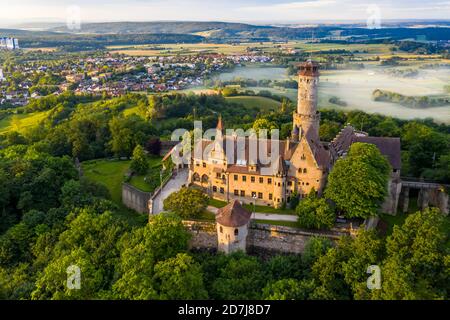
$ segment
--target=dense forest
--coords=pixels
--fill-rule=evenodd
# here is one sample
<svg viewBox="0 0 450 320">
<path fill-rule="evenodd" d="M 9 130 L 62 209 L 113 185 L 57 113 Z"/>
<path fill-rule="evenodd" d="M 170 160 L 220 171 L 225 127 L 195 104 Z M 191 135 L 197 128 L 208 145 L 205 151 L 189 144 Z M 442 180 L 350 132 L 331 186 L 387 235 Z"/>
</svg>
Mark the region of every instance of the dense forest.
<svg viewBox="0 0 450 320">
<path fill-rule="evenodd" d="M 167 139 L 173 129 L 181 127 L 192 130 L 192 120 L 202 120 L 204 129 L 215 127 L 219 113 L 223 116 L 225 127 L 280 127 L 283 139 L 290 134 L 292 103 L 284 99 L 279 110 L 265 112 L 227 101 L 222 95 L 186 95 L 182 94 L 150 95 L 129 94 L 118 98 L 100 100 L 68 94 L 58 98 L 48 97 L 33 101 L 23 111 L 47 110 L 49 116 L 34 127 L 2 134 L 0 138 L 0 299 L 361 299 L 448 299 L 450 260 L 448 253 L 448 219 L 434 209 L 409 215 L 402 226 L 396 226 L 388 236 L 372 231 L 362 231 L 357 238 L 344 237 L 335 246 L 323 238 L 312 238 L 302 255 L 280 255 L 265 259 L 240 253 L 228 256 L 188 250 L 189 233 L 185 230 L 178 215 L 174 212 L 155 216 L 147 223 L 146 215 L 133 220 L 126 219 L 105 188 L 80 176 L 74 159 L 85 160 L 109 157 L 130 157 L 137 145 L 144 145 L 156 136 Z M 345 112 L 322 110 L 321 138 L 326 141 L 332 139 L 345 124 L 350 123 L 372 135 L 402 137 L 403 174 L 449 182 L 450 178 L 450 127 L 427 120 L 406 121 L 357 111 Z M 382 290 L 370 291 L 366 286 L 368 263 L 382 266 L 386 283 Z M 83 283 L 80 290 L 70 290 L 65 286 L 66 270 L 71 264 L 82 268 Z M 135 110 L 126 116 L 125 110 Z"/>
</svg>

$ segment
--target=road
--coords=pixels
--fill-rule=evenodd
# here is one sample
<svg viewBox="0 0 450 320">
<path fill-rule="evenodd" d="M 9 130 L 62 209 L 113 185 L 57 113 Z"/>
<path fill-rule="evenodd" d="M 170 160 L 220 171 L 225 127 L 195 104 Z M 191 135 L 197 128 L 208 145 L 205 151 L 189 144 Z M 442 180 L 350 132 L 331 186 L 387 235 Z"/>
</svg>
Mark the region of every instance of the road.
<svg viewBox="0 0 450 320">
<path fill-rule="evenodd" d="M 296 222 L 299 218 L 295 215 L 272 214 L 270 213 L 261 213 L 255 212 L 257 213 L 252 213 L 252 219 L 259 220 L 283 221 Z M 218 208 L 211 206 L 207 206 L 207 210 L 215 214 L 217 214 Z"/>
<path fill-rule="evenodd" d="M 167 183 L 153 201 L 153 214 L 160 214 L 163 210 L 163 201 L 171 194 L 181 189 L 181 187 L 187 183 L 189 174 L 187 169 L 183 169 L 178 171 L 178 173 L 171 179 Z"/>
</svg>

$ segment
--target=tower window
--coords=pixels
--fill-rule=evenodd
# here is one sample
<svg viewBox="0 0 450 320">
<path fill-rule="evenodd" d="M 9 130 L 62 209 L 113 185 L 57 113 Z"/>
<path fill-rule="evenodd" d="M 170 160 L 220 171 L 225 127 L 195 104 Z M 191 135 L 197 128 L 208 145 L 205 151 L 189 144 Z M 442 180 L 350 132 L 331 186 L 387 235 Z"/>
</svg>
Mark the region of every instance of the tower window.
<svg viewBox="0 0 450 320">
<path fill-rule="evenodd" d="M 303 173 L 307 173 L 307 169 L 305 167 L 303 170 Z"/>
</svg>

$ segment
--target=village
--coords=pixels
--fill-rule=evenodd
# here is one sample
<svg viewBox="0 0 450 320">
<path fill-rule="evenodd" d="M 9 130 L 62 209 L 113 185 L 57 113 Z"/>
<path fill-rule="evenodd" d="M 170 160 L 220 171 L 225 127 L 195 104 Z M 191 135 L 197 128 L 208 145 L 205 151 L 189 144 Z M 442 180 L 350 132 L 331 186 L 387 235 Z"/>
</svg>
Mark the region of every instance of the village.
<svg viewBox="0 0 450 320">
<path fill-rule="evenodd" d="M 21 64 L 17 64 L 7 70 L 0 68 L 0 104 L 3 108 L 24 106 L 32 99 L 36 99 L 49 94 L 58 95 L 66 91 L 70 90 L 77 94 L 103 95 L 112 97 L 116 97 L 129 92 L 144 92 L 148 93 L 157 92 L 176 91 L 202 85 L 205 79 L 216 73 L 231 69 L 244 63 L 271 63 L 273 58 L 267 56 L 254 54 L 236 55 L 208 54 L 180 56 L 150 57 L 134 57 L 104 52 L 98 56 L 65 61 L 51 60 L 36 61 L 31 60 Z"/>
</svg>

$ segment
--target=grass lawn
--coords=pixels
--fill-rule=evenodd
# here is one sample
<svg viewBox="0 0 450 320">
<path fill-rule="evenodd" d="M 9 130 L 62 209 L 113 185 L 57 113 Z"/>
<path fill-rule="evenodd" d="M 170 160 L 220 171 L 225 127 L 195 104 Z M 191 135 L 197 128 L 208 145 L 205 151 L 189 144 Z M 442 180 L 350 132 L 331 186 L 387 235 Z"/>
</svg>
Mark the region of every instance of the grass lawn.
<svg viewBox="0 0 450 320">
<path fill-rule="evenodd" d="M 103 185 L 107 187 L 110 193 L 112 200 L 116 203 L 120 205 L 122 204 L 121 199 L 121 189 L 122 183 L 124 179 L 125 174 L 129 167 L 130 161 L 128 160 L 113 160 L 101 159 L 99 160 L 95 160 L 87 161 L 82 163 L 82 167 L 84 175 L 89 179 Z"/>
<path fill-rule="evenodd" d="M 139 189 L 146 192 L 153 192 L 160 184 L 160 171 L 162 168 L 161 157 L 149 157 L 149 163 L 150 167 L 147 175 L 133 176 L 129 182 L 130 184 Z M 163 174 L 163 179 L 171 172 L 165 171 Z"/>
<path fill-rule="evenodd" d="M 388 227 L 386 233 L 386 235 L 391 235 L 393 230 L 394 225 L 398 225 L 401 226 L 405 221 L 408 215 L 409 214 L 399 213 L 395 216 L 394 216 L 387 214 L 383 214 L 381 215 L 381 219 L 386 222 Z"/>
<path fill-rule="evenodd" d="M 289 209 L 277 209 L 272 207 L 266 206 L 260 206 L 256 205 L 255 208 L 256 212 L 262 213 L 283 214 L 289 215 L 293 215 L 295 214 L 295 210 Z M 227 204 L 226 202 L 214 199 L 210 199 L 209 201 L 209 205 L 217 208 L 221 208 L 225 206 Z M 253 205 L 245 204 L 244 203 L 244 208 L 245 208 L 249 211 L 253 212 L 254 208 Z"/>
<path fill-rule="evenodd" d="M 238 103 L 243 105 L 247 108 L 253 109 L 258 108 L 259 110 L 267 112 L 271 111 L 278 110 L 281 104 L 279 101 L 274 100 L 270 98 L 258 96 L 234 96 L 225 98 L 230 102 Z"/>
<path fill-rule="evenodd" d="M 1 120 L 0 121 L 0 133 L 8 132 L 8 131 L 12 130 L 20 132 L 29 127 L 37 125 L 38 123 L 46 118 L 51 110 L 47 111 L 31 113 L 18 114 L 10 115 Z"/>
</svg>

